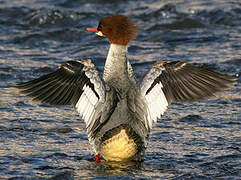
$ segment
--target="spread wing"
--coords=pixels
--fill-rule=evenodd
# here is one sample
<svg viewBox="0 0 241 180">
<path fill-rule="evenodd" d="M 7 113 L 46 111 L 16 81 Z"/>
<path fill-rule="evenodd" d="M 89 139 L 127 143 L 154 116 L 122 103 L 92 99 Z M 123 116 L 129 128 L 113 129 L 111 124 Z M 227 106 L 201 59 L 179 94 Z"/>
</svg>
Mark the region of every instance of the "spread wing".
<svg viewBox="0 0 241 180">
<path fill-rule="evenodd" d="M 104 83 L 94 65 L 88 60 L 80 60 L 76 61 L 70 61 L 63 65 L 56 71 L 52 73 L 43 76 L 37 79 L 27 82 L 19 84 L 15 87 L 21 89 L 21 92 L 33 98 L 33 100 L 38 100 L 44 103 L 55 105 L 72 105 L 76 108 L 80 115 L 84 120 L 87 127 L 94 123 L 93 121 L 95 121 L 94 116 L 95 109 L 99 103 L 103 102 L 105 98 L 105 88 Z"/>
<path fill-rule="evenodd" d="M 205 99 L 214 95 L 214 93 L 227 89 L 230 85 L 235 83 L 237 79 L 236 77 L 224 75 L 207 69 L 195 66 L 186 62 L 175 61 L 175 62 L 158 61 L 156 64 L 154 64 L 144 77 L 141 84 L 141 90 L 142 94 L 146 99 L 148 105 L 151 118 L 150 121 L 156 121 L 164 112 L 167 108 L 167 106 L 173 102 L 191 102 Z"/>
</svg>

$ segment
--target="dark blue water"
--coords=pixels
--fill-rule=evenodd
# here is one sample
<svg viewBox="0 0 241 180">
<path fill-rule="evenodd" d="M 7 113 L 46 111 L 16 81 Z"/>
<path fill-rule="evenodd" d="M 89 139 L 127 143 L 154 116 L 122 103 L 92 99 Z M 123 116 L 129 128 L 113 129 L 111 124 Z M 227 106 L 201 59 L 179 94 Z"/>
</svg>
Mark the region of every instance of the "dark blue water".
<svg viewBox="0 0 241 180">
<path fill-rule="evenodd" d="M 61 64 L 68 60 L 91 59 L 99 69 L 103 68 L 109 45 L 107 40 L 85 31 L 85 27 L 96 27 L 100 18 L 113 14 L 121 14 L 128 15 L 136 21 L 140 28 L 139 36 L 129 44 L 129 58 L 134 65 L 136 74 L 141 77 L 150 66 L 157 60 L 184 60 L 230 75 L 241 74 L 241 0 L 198 0 L 162 1 L 146 0 L 142 1 L 110 0 L 60 0 L 56 1 L 44 0 L 35 1 L 23 0 L 0 0 L 0 179 L 32 179 L 36 180 L 49 179 L 102 179 L 106 178 L 117 179 L 235 179 L 241 179 L 241 78 L 231 90 L 218 94 L 216 98 L 199 102 L 182 104 L 172 104 L 161 120 L 154 126 L 147 151 L 146 160 L 142 163 L 109 164 L 104 162 L 97 164 L 92 160 L 91 147 L 88 142 L 85 132 L 85 125 L 72 107 L 57 107 L 44 105 L 22 96 L 11 86 L 19 82 L 27 81 L 53 71 Z"/>
</svg>

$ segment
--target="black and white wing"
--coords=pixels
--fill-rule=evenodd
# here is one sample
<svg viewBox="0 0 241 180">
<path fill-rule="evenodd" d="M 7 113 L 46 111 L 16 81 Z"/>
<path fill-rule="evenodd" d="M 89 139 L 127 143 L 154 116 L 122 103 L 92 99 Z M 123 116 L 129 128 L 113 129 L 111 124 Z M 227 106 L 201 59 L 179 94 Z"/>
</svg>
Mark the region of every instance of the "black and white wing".
<svg viewBox="0 0 241 180">
<path fill-rule="evenodd" d="M 141 84 L 141 90 L 142 94 L 146 99 L 149 108 L 151 119 L 150 121 L 156 121 L 164 112 L 167 108 L 167 106 L 173 102 L 191 102 L 205 99 L 214 95 L 214 93 L 227 89 L 230 85 L 235 83 L 237 79 L 236 77 L 224 75 L 207 69 L 195 66 L 186 62 L 175 61 L 175 62 L 159 61 L 154 64 L 144 77 Z M 149 122 L 150 124 L 153 122 Z"/>
<path fill-rule="evenodd" d="M 27 82 L 19 84 L 15 87 L 21 89 L 21 92 L 33 98 L 33 100 L 38 100 L 44 103 L 55 105 L 72 105 L 76 108 L 80 115 L 84 120 L 88 128 L 90 124 L 93 124 L 94 119 L 92 118 L 94 115 L 95 109 L 98 103 L 104 102 L 105 98 L 105 88 L 104 83 L 94 65 L 90 60 L 79 60 L 77 61 L 70 61 L 63 65 L 56 71 L 52 73 L 43 76 L 37 79 Z"/>
</svg>

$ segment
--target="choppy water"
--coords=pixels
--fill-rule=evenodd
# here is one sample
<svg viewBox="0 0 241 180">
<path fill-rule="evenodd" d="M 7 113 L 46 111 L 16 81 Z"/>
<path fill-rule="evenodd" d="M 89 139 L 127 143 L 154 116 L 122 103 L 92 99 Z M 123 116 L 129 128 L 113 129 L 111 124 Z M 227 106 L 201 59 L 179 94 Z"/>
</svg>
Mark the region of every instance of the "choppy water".
<svg viewBox="0 0 241 180">
<path fill-rule="evenodd" d="M 160 1 L 148 0 L 143 1 L 109 0 L 60 0 L 56 1 L 44 0 L 37 1 L 21 0 L 0 0 L 0 179 L 71 179 L 100 179 L 104 178 L 137 179 L 241 179 L 241 80 L 230 90 L 220 94 L 214 99 L 194 103 L 178 104 L 173 104 L 153 129 L 146 155 L 146 160 L 139 164 L 118 164 L 96 163 L 92 160 L 91 149 L 85 133 L 85 126 L 72 107 L 57 107 L 44 105 L 22 96 L 11 86 L 18 82 L 27 81 L 53 71 L 62 63 L 68 60 L 86 59 L 91 58 L 100 70 L 103 67 L 108 48 L 108 40 L 98 38 L 95 34 L 86 32 L 84 28 L 97 26 L 99 19 L 111 14 L 125 14 L 136 20 L 140 28 L 139 36 L 130 43 L 129 56 L 139 78 L 156 60 L 186 60 L 230 75 L 241 74 L 241 0 L 181 0 L 177 1 L 165 0 Z"/>
</svg>

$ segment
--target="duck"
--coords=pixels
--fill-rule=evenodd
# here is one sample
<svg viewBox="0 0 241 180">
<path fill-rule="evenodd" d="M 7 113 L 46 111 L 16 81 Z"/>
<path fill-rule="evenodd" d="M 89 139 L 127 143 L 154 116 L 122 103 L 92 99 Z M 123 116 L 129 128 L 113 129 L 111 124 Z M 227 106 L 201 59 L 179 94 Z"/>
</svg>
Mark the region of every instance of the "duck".
<svg viewBox="0 0 241 180">
<path fill-rule="evenodd" d="M 85 122 L 88 139 L 93 148 L 95 162 L 100 162 L 100 157 L 107 161 L 123 162 L 128 161 L 143 161 L 148 140 L 149 135 L 154 124 L 160 119 L 171 103 L 178 103 L 200 101 L 212 97 L 215 93 L 223 91 L 231 87 L 237 80 L 236 76 L 225 75 L 206 68 L 200 67 L 184 61 L 168 61 L 160 60 L 154 63 L 141 80 L 137 81 L 131 64 L 127 57 L 128 53 L 128 45 L 132 39 L 136 38 L 138 33 L 138 28 L 132 19 L 124 15 L 111 15 L 101 19 L 97 28 L 87 28 L 87 32 L 93 32 L 100 36 L 105 37 L 109 40 L 110 45 L 104 68 L 103 75 L 98 71 L 90 59 L 69 61 L 62 65 L 55 71 L 33 80 L 17 84 L 16 87 L 20 89 L 20 92 L 33 99 L 51 105 L 72 105 L 79 114 L 81 119 Z"/>
</svg>

